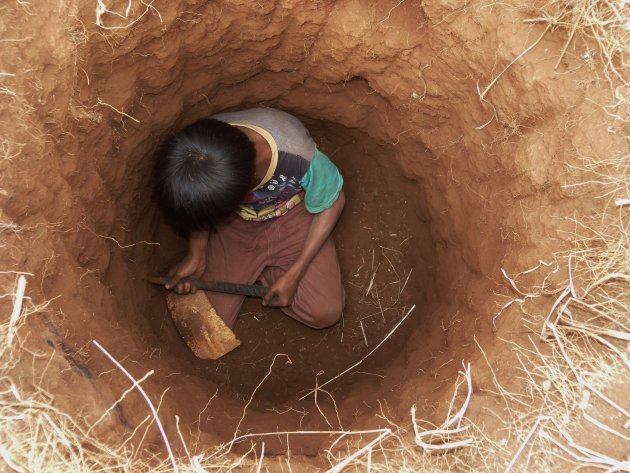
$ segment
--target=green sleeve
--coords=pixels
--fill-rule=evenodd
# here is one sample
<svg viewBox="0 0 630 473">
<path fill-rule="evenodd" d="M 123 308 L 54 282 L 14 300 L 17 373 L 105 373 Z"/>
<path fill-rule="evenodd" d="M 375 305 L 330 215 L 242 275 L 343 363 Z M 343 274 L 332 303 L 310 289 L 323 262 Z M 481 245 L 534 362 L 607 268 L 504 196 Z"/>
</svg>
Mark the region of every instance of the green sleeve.
<svg viewBox="0 0 630 473">
<path fill-rule="evenodd" d="M 316 149 L 314 158 L 309 168 L 302 178 L 300 183 L 305 192 L 304 202 L 308 212 L 314 214 L 319 213 L 331 207 L 337 199 L 340 192 L 343 186 L 343 179 L 336 166 L 330 160 L 327 156 Z"/>
</svg>

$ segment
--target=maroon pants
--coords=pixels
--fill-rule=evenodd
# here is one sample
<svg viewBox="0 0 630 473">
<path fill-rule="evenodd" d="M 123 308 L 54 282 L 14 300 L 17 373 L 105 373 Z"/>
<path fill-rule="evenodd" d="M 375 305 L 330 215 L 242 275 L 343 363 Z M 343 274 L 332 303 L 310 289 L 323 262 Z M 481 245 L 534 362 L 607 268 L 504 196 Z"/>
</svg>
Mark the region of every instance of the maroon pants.
<svg viewBox="0 0 630 473">
<path fill-rule="evenodd" d="M 211 233 L 208 247 L 207 268 L 203 279 L 251 284 L 259 280 L 266 286 L 272 285 L 275 280 L 284 274 L 298 258 L 302 250 L 313 217 L 301 203 L 281 217 L 262 222 L 245 221 L 237 215 L 231 216 Z M 280 309 L 287 315 L 313 328 L 325 328 L 339 321 L 345 300 L 345 293 L 342 285 L 339 265 L 333 240 L 329 237 L 311 262 L 299 284 L 292 305 Z M 229 327 L 233 326 L 244 300 L 244 296 L 207 292 L 207 296 L 217 312 Z"/>
</svg>

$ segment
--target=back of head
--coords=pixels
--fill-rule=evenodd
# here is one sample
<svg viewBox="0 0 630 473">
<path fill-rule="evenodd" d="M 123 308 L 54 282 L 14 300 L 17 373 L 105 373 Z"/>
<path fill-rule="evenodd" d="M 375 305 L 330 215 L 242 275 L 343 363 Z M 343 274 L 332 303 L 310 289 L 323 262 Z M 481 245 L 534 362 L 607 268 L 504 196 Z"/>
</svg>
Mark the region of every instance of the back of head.
<svg viewBox="0 0 630 473">
<path fill-rule="evenodd" d="M 156 169 L 156 190 L 159 202 L 171 222 L 178 230 L 186 232 L 211 228 L 232 211 L 236 210 L 254 185 L 255 165 L 255 147 L 244 133 L 229 124 L 212 119 L 204 119 L 187 127 L 166 141 L 157 156 Z"/>
</svg>

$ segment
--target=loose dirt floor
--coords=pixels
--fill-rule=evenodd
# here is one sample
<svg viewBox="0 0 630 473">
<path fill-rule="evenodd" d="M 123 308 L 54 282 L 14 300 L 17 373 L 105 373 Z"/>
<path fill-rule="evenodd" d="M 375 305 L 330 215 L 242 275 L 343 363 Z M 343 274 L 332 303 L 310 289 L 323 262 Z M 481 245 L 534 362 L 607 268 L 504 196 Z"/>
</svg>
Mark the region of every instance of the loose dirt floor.
<svg viewBox="0 0 630 473">
<path fill-rule="evenodd" d="M 5 293 L 1 298 L 0 463 L 12 471 L 325 471 L 561 471 L 588 468 L 630 472 L 630 430 L 628 325 L 630 256 L 628 241 L 627 45 L 630 5 L 596 1 L 509 2 L 429 0 L 263 0 L 256 2 L 236 0 L 78 0 L 74 2 L 8 2 L 0 6 L 0 280 Z M 152 175 L 155 151 L 170 134 L 212 113 L 258 106 L 277 107 L 298 116 L 344 176 L 347 205 L 334 233 L 348 300 L 339 324 L 315 331 L 249 298 L 233 329 L 243 345 L 215 362 L 195 358 L 180 337 L 166 309 L 164 289 L 147 284 L 147 277 L 165 272 L 186 253 L 186 241 L 167 225 L 155 203 Z"/>
</svg>

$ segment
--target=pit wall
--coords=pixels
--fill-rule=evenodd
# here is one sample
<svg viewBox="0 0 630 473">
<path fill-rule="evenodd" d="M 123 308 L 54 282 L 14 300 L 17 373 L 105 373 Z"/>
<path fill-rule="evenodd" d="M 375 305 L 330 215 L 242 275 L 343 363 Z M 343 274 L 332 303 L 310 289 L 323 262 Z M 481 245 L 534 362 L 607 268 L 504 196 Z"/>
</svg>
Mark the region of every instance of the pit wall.
<svg viewBox="0 0 630 473">
<path fill-rule="evenodd" d="M 4 35 L 20 40 L 3 44 L 2 79 L 3 130 L 2 219 L 20 227 L 20 232 L 5 232 L 6 244 L 0 249 L 5 267 L 33 273 L 32 297 L 53 301 L 50 317 L 79 350 L 76 355 L 88 364 L 98 356 L 87 344 L 94 334 L 109 334 L 114 353 L 148 366 L 160 347 L 128 335 L 127 327 L 150 325 L 121 310 L 121 301 L 147 297 L 145 261 L 156 254 L 153 245 L 131 243 L 149 241 L 159 222 L 150 195 L 151 156 L 159 142 L 170 133 L 208 114 L 232 107 L 261 104 L 287 109 L 308 121 L 322 120 L 361 130 L 393 153 L 388 157 L 425 195 L 415 211 L 429 224 L 436 264 L 429 286 L 440 308 L 425 336 L 444 338 L 452 358 L 464 357 L 471 349 L 473 332 L 488 333 L 494 301 L 487 296 L 500 277 L 499 267 L 518 267 L 554 250 L 559 243 L 555 215 L 564 214 L 581 203 L 568 198 L 561 179 L 564 163 L 573 160 L 578 150 L 601 151 L 616 137 L 602 130 L 595 102 L 603 101 L 604 89 L 580 81 L 580 70 L 568 77 L 552 70 L 563 38 L 550 34 L 501 76 L 481 101 L 479 93 L 519 54 L 541 36 L 542 26 L 521 23 L 527 13 L 480 3 L 464 7 L 449 1 L 415 2 L 323 1 L 230 2 L 175 1 L 133 5 L 128 21 L 107 12 L 95 18 L 94 2 L 82 1 L 73 6 L 43 2 L 2 7 Z M 88 401 L 107 407 L 125 383 L 113 381 Z M 472 321 L 443 331 L 438 322 L 463 318 Z M 110 272 L 114 263 L 130 268 L 127 281 Z M 581 65 L 578 51 L 568 54 L 563 69 Z M 400 391 L 413 394 L 420 388 L 408 384 Z M 576 124 L 571 115 L 588 117 Z M 123 12 L 123 5 L 111 9 Z"/>
</svg>

